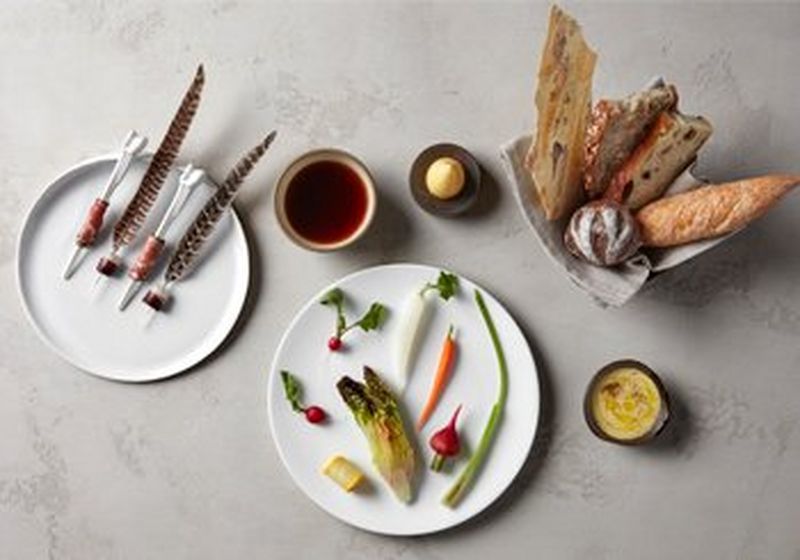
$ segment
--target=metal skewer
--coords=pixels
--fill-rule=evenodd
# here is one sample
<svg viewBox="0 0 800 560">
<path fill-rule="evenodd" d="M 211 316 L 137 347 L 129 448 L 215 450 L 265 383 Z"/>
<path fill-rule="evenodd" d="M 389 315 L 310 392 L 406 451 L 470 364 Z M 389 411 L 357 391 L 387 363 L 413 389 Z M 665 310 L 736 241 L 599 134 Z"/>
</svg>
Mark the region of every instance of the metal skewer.
<svg viewBox="0 0 800 560">
<path fill-rule="evenodd" d="M 102 226 L 104 216 L 108 206 L 109 200 L 123 179 L 136 155 L 142 151 L 147 143 L 147 138 L 133 130 L 128 133 L 122 146 L 120 154 L 104 188 L 101 193 L 93 202 L 76 237 L 76 246 L 66 264 L 62 277 L 66 280 L 71 278 L 89 247 L 93 245 L 97 234 Z"/>
<path fill-rule="evenodd" d="M 130 281 L 123 296 L 118 305 L 119 310 L 124 310 L 136 294 L 153 269 L 164 247 L 166 234 L 192 194 L 205 177 L 205 172 L 189 164 L 181 173 L 178 186 L 165 214 L 155 231 L 148 237 L 135 262 L 129 273 Z"/>
</svg>

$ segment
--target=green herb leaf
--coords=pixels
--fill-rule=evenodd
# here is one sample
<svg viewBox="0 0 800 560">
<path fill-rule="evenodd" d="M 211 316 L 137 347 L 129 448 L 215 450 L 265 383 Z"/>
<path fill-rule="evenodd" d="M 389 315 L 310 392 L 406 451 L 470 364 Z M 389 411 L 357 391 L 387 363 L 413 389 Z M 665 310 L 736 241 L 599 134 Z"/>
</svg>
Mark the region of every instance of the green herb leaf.
<svg viewBox="0 0 800 560">
<path fill-rule="evenodd" d="M 386 315 L 386 309 L 381 303 L 377 302 L 372 303 L 366 313 L 358 320 L 348 325 L 344 312 L 344 308 L 345 294 L 340 288 L 333 288 L 324 295 L 320 302 L 323 305 L 335 307 L 337 313 L 336 326 L 336 337 L 340 338 L 349 331 L 357 327 L 366 332 L 379 328 L 385 319 Z"/>
<path fill-rule="evenodd" d="M 386 309 L 380 302 L 373 302 L 369 309 L 365 314 L 355 325 L 359 326 L 365 333 L 379 328 L 385 319 L 386 313 Z"/>
<path fill-rule="evenodd" d="M 338 308 L 342 306 L 344 299 L 344 295 L 341 289 L 337 288 L 333 288 L 326 293 L 320 301 L 321 304 L 326 305 L 333 305 Z"/>
<path fill-rule="evenodd" d="M 292 374 L 285 370 L 281 370 L 281 375 L 285 396 L 295 412 L 303 412 L 303 408 L 301 404 L 302 390 L 300 383 Z"/>
<path fill-rule="evenodd" d="M 346 320 L 343 309 L 344 305 L 344 294 L 342 290 L 338 288 L 333 288 L 324 295 L 320 302 L 323 305 L 335 307 L 337 315 L 336 324 L 336 336 L 341 336 L 347 329 L 346 324 Z"/>
<path fill-rule="evenodd" d="M 429 283 L 423 288 L 422 292 L 423 296 L 427 291 L 432 290 L 438 291 L 441 298 L 445 301 L 447 301 L 457 293 L 459 286 L 459 280 L 456 275 L 443 271 L 441 271 L 437 280 L 436 283 Z"/>
</svg>

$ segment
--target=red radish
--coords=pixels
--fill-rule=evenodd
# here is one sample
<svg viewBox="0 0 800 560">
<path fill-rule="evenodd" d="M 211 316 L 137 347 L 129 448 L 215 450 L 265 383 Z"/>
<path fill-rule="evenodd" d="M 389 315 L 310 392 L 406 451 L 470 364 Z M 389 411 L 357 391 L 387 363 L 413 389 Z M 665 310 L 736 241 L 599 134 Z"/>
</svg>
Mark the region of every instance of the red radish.
<svg viewBox="0 0 800 560">
<path fill-rule="evenodd" d="M 304 413 L 307 421 L 313 424 L 317 424 L 322 422 L 326 420 L 327 415 L 325 411 L 321 407 L 317 406 L 311 406 L 304 409 Z"/>
<path fill-rule="evenodd" d="M 336 336 L 332 336 L 328 341 L 328 346 L 329 350 L 334 351 L 336 351 L 340 349 L 342 345 L 342 341 L 340 337 Z"/>
<path fill-rule="evenodd" d="M 295 378 L 288 370 L 281 370 L 280 374 L 284 389 L 285 396 L 291 407 L 294 412 L 303 414 L 308 422 L 314 424 L 318 424 L 323 422 L 327 419 L 327 414 L 322 407 L 314 405 L 307 407 L 302 406 L 302 386 L 297 378 Z"/>
<path fill-rule="evenodd" d="M 441 471 L 447 458 L 457 456 L 460 450 L 460 443 L 458 434 L 456 428 L 456 422 L 462 406 L 460 404 L 455 411 L 449 422 L 445 427 L 433 434 L 429 441 L 430 447 L 436 452 L 431 464 L 431 469 L 437 472 Z"/>
</svg>

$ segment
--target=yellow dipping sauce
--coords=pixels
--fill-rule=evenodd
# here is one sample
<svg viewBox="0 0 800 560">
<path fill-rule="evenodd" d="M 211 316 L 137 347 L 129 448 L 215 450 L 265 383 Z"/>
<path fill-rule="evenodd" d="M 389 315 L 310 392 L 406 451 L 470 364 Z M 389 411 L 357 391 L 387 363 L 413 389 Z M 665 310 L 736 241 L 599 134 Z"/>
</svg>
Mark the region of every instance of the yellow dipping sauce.
<svg viewBox="0 0 800 560">
<path fill-rule="evenodd" d="M 596 383 L 591 398 L 591 411 L 598 428 L 613 438 L 621 440 L 632 440 L 646 435 L 661 418 L 661 412 L 663 404 L 659 389 L 649 375 L 633 367 L 621 367 L 607 373 Z"/>
<path fill-rule="evenodd" d="M 428 190 L 434 197 L 441 199 L 449 199 L 458 195 L 463 189 L 465 182 L 465 172 L 462 164 L 456 159 L 449 157 L 444 157 L 436 160 L 428 167 L 425 177 L 425 183 Z"/>
</svg>

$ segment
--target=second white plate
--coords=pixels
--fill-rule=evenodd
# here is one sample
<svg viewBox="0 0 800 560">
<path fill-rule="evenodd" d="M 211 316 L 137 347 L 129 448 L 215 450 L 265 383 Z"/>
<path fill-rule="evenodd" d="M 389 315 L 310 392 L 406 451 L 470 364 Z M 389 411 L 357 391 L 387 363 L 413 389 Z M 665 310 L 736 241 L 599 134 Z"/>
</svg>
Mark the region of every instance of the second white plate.
<svg viewBox="0 0 800 560">
<path fill-rule="evenodd" d="M 151 381 L 178 374 L 201 361 L 220 345 L 233 327 L 244 304 L 249 284 L 249 253 L 244 231 L 234 211 L 226 213 L 209 243 L 196 270 L 175 286 L 169 310 L 150 317 L 151 312 L 140 300 L 150 284 L 146 284 L 124 312 L 118 311 L 117 304 L 127 284 L 127 277 L 103 278 L 97 284 L 96 261 L 110 250 L 110 233 L 114 223 L 138 185 L 147 167 L 147 156 L 135 160 L 113 199 L 98 243 L 86 256 L 74 276 L 68 282 L 62 279 L 64 264 L 74 247 L 75 234 L 90 204 L 110 174 L 114 164 L 114 157 L 100 157 L 82 163 L 70 169 L 48 186 L 29 212 L 20 235 L 17 258 L 18 284 L 23 304 L 32 323 L 45 342 L 67 361 L 92 374 L 110 379 L 133 382 Z M 213 191 L 213 186 L 205 185 L 196 192 L 173 226 L 162 258 L 152 277 L 153 282 L 158 280 L 177 240 Z M 178 170 L 172 170 L 154 209 L 140 232 L 140 240 L 123 254 L 128 264 L 134 259 L 146 234 L 152 231 L 166 208 L 177 183 Z"/>
<path fill-rule="evenodd" d="M 466 449 L 475 449 L 498 391 L 498 364 L 488 333 L 474 300 L 476 285 L 462 277 L 460 295 L 446 303 L 438 299 L 412 375 L 401 400 L 403 410 L 415 420 L 427 396 L 445 334 L 450 323 L 457 327 L 458 355 L 452 377 L 433 416 L 421 434 L 415 434 L 421 454 L 414 502 L 408 505 L 398 502 L 372 467 L 367 442 L 334 386 L 344 373 L 361 381 L 363 365 L 368 365 L 389 381 L 394 370 L 394 347 L 401 310 L 409 295 L 437 277 L 440 270 L 422 265 L 390 265 L 363 270 L 336 283 L 347 295 L 349 317 L 364 311 L 372 301 L 380 301 L 390 309 L 384 328 L 368 333 L 354 332 L 347 337 L 345 351 L 331 353 L 325 345 L 335 326 L 335 311 L 318 303 L 325 290 L 314 296 L 299 312 L 287 330 L 276 352 L 269 380 L 268 402 L 272 433 L 283 462 L 298 486 L 325 511 L 352 525 L 373 532 L 397 535 L 417 535 L 435 532 L 460 524 L 485 509 L 509 486 L 525 462 L 536 434 L 539 411 L 539 388 L 536 365 L 524 335 L 504 307 L 488 293 L 482 290 L 506 355 L 509 372 L 509 392 L 505 412 L 487 461 L 463 501 L 454 510 L 443 505 L 440 500 L 466 462 L 461 458 L 449 474 L 432 472 L 427 468 L 432 456 L 427 443 L 432 432 L 442 427 L 458 404 L 464 404 L 458 427 Z M 372 492 L 348 494 L 319 472 L 321 464 L 332 454 L 342 454 L 356 463 L 370 477 Z M 284 369 L 294 373 L 303 384 L 306 404 L 318 404 L 328 411 L 332 421 L 323 425 L 311 425 L 291 409 L 284 396 L 279 371 Z"/>
</svg>

